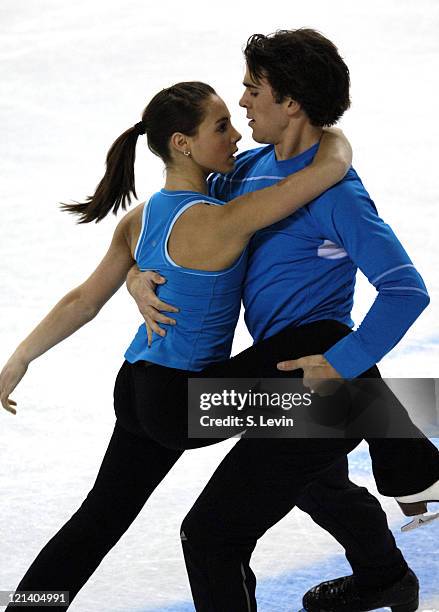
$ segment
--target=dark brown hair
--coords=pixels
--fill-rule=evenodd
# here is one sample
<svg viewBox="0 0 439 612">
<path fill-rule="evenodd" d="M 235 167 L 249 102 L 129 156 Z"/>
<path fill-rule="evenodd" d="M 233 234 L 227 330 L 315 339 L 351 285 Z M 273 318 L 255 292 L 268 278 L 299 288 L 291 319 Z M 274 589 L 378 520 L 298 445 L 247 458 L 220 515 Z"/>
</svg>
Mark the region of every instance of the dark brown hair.
<svg viewBox="0 0 439 612">
<path fill-rule="evenodd" d="M 299 103 L 313 125 L 321 127 L 334 125 L 350 105 L 350 79 L 349 70 L 334 44 L 320 33 L 312 29 L 301 28 L 296 30 L 280 30 L 270 35 L 254 34 L 248 39 L 244 52 L 248 69 L 253 79 L 257 82 L 262 78 L 267 79 L 273 91 L 276 102 L 281 103 L 286 97 L 290 97 Z"/>
<path fill-rule="evenodd" d="M 78 223 L 99 222 L 111 211 L 116 215 L 119 208 L 125 209 L 130 204 L 132 195 L 136 198 L 134 171 L 135 153 L 138 136 L 142 133 L 146 133 L 148 146 L 150 150 L 167 164 L 171 161 L 169 141 L 173 133 L 180 132 L 188 136 L 194 136 L 205 115 L 205 101 L 216 92 L 213 88 L 203 82 L 182 82 L 162 90 L 154 96 L 142 113 L 143 130 L 139 129 L 139 125 L 131 127 L 118 137 L 109 150 L 106 159 L 106 172 L 97 187 L 93 196 L 87 197 L 85 203 L 76 202 L 72 204 L 61 203 L 61 209 L 80 216 Z"/>
</svg>

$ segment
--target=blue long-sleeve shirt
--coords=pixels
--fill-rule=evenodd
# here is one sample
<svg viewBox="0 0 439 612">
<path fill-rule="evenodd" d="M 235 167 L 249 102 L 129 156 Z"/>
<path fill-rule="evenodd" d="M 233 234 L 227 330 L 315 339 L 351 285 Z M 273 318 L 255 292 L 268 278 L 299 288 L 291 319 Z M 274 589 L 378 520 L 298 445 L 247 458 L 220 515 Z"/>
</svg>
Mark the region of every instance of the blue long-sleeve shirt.
<svg viewBox="0 0 439 612">
<path fill-rule="evenodd" d="M 275 334 L 287 325 L 300 325 L 322 319 L 334 319 L 353 327 L 351 314 L 357 267 L 361 270 L 378 291 L 375 301 L 358 329 L 337 343 L 324 356 L 345 379 L 355 377 L 376 363 L 393 348 L 428 304 L 429 298 L 424 282 L 392 230 L 378 215 L 376 208 L 355 171 L 351 169 L 342 181 L 291 216 L 257 233 L 252 239 L 243 296 L 246 324 L 255 342 Z M 318 145 L 291 159 L 279 161 L 275 158 L 274 147 L 270 145 L 243 153 L 238 158 L 235 170 L 227 175 L 215 175 L 210 178 L 210 195 L 226 201 L 245 193 L 268 186 L 310 164 L 317 150 Z"/>
</svg>

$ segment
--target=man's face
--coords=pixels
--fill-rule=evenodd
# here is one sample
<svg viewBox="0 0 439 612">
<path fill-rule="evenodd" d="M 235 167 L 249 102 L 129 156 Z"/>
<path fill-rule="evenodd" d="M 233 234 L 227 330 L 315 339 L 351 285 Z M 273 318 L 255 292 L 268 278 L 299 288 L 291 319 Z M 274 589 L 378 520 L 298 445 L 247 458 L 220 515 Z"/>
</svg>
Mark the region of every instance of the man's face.
<svg viewBox="0 0 439 612">
<path fill-rule="evenodd" d="M 289 102 L 276 103 L 272 89 L 265 77 L 256 83 L 252 77 L 247 67 L 243 83 L 245 90 L 239 102 L 240 106 L 246 108 L 247 112 L 247 116 L 250 120 L 249 125 L 253 132 L 252 137 L 256 142 L 266 144 L 277 144 L 281 141 L 283 133 L 289 124 L 289 117 L 286 109 Z"/>
</svg>

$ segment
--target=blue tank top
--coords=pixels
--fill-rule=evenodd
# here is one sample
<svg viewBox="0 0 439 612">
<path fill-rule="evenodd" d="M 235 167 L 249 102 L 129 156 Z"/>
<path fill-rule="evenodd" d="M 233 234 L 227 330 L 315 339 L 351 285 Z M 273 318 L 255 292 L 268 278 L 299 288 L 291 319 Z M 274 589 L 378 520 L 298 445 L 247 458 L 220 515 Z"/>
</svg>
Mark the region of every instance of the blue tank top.
<svg viewBox="0 0 439 612">
<path fill-rule="evenodd" d="M 211 363 L 227 359 L 230 355 L 233 337 L 240 310 L 242 284 L 246 269 L 247 248 L 232 266 L 224 270 L 212 272 L 181 267 L 172 260 L 168 252 L 167 245 L 174 223 L 189 207 L 204 202 L 222 206 L 224 202 L 197 192 L 185 191 L 169 191 L 163 189 L 153 195 L 144 206 L 141 230 L 134 256 L 140 270 L 155 270 L 167 279 L 166 284 L 157 287 L 157 295 L 165 302 L 177 305 L 181 311 L 172 315 L 178 324 L 163 326 L 168 334 L 164 337 L 154 334 L 152 344 L 148 349 L 146 327 L 144 323 L 140 326 L 124 357 L 131 363 L 143 360 L 178 369 L 199 371 Z"/>
</svg>

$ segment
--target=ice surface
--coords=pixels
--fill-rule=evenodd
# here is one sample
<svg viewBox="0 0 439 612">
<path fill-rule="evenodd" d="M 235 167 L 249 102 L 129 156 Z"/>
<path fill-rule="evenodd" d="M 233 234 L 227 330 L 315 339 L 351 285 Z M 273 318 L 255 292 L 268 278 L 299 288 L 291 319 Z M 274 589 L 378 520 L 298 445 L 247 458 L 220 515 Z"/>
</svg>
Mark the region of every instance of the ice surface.
<svg viewBox="0 0 439 612">
<path fill-rule="evenodd" d="M 212 83 L 229 105 L 236 126 L 244 135 L 241 148 L 252 146 L 243 111 L 237 107 L 243 71 L 241 48 L 250 33 L 303 26 L 316 27 L 336 42 L 351 68 L 353 106 L 342 123 L 354 146 L 354 163 L 384 218 L 392 225 L 423 275 L 433 303 L 380 367 L 386 376 L 438 377 L 437 178 L 438 141 L 437 98 L 439 4 L 434 0 L 377 0 L 294 3 L 216 3 L 168 0 L 155 4 L 140 0 L 108 1 L 3 0 L 0 8 L 1 154 L 0 319 L 0 362 L 4 362 L 19 341 L 57 299 L 91 272 L 107 248 L 116 220 L 111 218 L 98 225 L 76 227 L 70 217 L 57 211 L 56 201 L 84 198 L 100 180 L 107 148 L 120 133 L 137 121 L 148 99 L 159 89 L 182 79 L 199 79 Z M 123 289 L 91 325 L 35 363 L 14 396 L 19 402 L 17 417 L 0 412 L 1 567 L 0 589 L 13 589 L 38 551 L 79 505 L 92 485 L 113 427 L 112 386 L 124 350 L 140 319 Z M 116 548 L 112 550 L 70 608 L 79 612 L 165 611 L 184 612 L 193 610 L 178 538 L 180 522 L 231 443 L 186 453 Z M 260 581 L 258 592 L 261 612 L 299 610 L 302 593 L 316 582 L 349 572 L 338 545 L 299 511 L 294 511 L 264 537 L 254 556 L 254 567 Z M 421 610 L 439 609 L 437 525 L 396 538 L 422 583 Z M 142 200 L 162 185 L 162 166 L 139 143 L 136 170 L 136 188 Z M 364 449 L 352 455 L 352 479 L 375 490 Z M 354 319 L 359 322 L 374 298 L 374 290 L 359 276 Z M 381 500 L 396 531 L 403 520 L 394 502 Z M 242 323 L 233 346 L 236 352 L 250 343 Z"/>
</svg>

